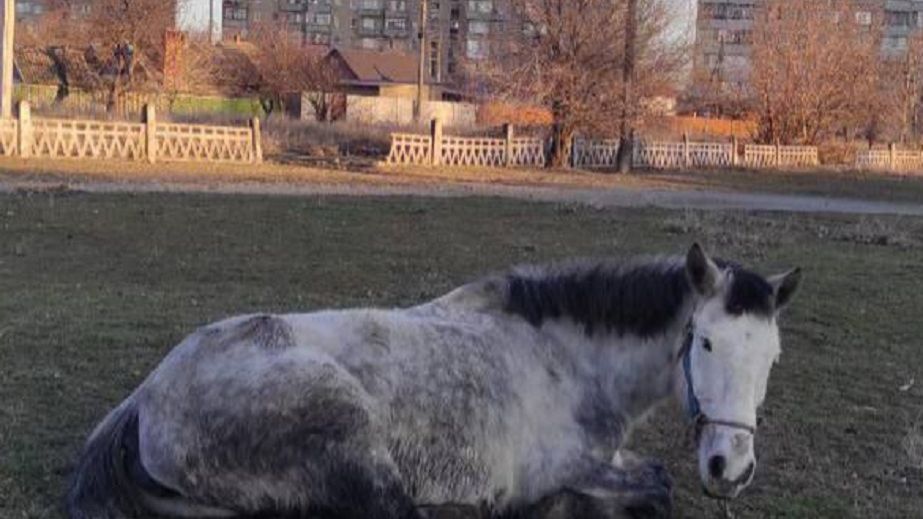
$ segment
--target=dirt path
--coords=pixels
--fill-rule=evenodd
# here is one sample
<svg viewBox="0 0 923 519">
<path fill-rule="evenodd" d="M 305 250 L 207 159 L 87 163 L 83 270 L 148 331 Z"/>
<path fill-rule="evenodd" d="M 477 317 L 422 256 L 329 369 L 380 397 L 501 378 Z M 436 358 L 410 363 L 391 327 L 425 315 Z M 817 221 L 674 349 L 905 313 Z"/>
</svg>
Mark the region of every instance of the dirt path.
<svg viewBox="0 0 923 519">
<path fill-rule="evenodd" d="M 598 189 L 458 183 L 442 185 L 425 184 L 411 185 L 327 184 L 303 184 L 240 182 L 219 184 L 147 182 L 76 182 L 10 181 L 0 181 L 0 191 L 65 189 L 90 192 L 171 192 L 299 196 L 322 195 L 367 196 L 433 196 L 437 197 L 494 196 L 541 201 L 585 204 L 598 207 L 658 207 L 671 209 L 756 210 L 791 212 L 867 214 L 885 214 L 923 216 L 923 204 L 905 203 L 803 195 L 785 195 L 762 193 L 741 193 L 704 190 L 671 190 L 644 188 L 602 188 Z"/>
</svg>

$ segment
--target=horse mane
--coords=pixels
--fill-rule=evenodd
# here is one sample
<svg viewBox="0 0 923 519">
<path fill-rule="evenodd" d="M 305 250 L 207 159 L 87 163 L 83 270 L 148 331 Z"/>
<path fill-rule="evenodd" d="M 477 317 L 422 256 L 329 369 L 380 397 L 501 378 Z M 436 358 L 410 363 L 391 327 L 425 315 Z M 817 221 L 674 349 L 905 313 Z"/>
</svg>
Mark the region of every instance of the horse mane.
<svg viewBox="0 0 923 519">
<path fill-rule="evenodd" d="M 694 291 L 687 277 L 684 260 L 680 258 L 662 258 L 651 260 L 634 260 L 619 262 L 608 260 L 579 262 L 560 265 L 519 267 L 505 275 L 503 306 L 506 312 L 520 316 L 537 328 L 546 321 L 566 317 L 583 326 L 588 337 L 598 333 L 632 334 L 645 339 L 667 331 L 680 315 Z M 757 315 L 768 316 L 774 312 L 772 288 L 764 279 L 732 262 L 715 260 L 720 269 L 733 272 L 733 281 L 725 297 L 726 310 L 734 316 L 749 312 Z"/>
</svg>

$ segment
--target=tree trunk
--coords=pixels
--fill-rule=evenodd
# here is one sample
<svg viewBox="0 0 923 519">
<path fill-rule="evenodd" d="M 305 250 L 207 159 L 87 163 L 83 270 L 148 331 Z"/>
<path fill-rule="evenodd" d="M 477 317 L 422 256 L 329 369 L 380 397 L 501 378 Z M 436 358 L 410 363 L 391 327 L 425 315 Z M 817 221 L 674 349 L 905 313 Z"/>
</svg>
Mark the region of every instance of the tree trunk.
<svg viewBox="0 0 923 519">
<path fill-rule="evenodd" d="M 638 0 L 628 0 L 625 27 L 625 42 L 624 61 L 622 73 L 623 86 L 621 123 L 620 128 L 620 144 L 617 159 L 619 173 L 627 173 L 631 171 L 633 129 L 632 125 L 633 91 L 635 71 L 635 54 L 636 48 Z"/>
<path fill-rule="evenodd" d="M 270 98 L 264 98 L 259 98 L 259 102 L 265 114 L 267 119 L 268 119 L 273 112 L 275 108 L 275 101 Z"/>
<path fill-rule="evenodd" d="M 313 96 L 310 101 L 315 113 L 315 118 L 317 122 L 329 122 L 330 102 L 328 98 L 328 94 L 322 92 Z"/>
<path fill-rule="evenodd" d="M 62 102 L 69 96 L 69 76 L 67 62 L 67 46 L 60 48 L 50 48 L 45 52 L 53 62 L 53 69 L 56 76 L 57 76 L 58 82 L 55 100 L 56 105 Z"/>
<path fill-rule="evenodd" d="M 120 91 L 120 79 L 117 75 L 113 80 L 110 86 L 107 98 L 106 112 L 111 114 L 116 112 L 119 105 L 119 100 L 121 96 Z"/>
<path fill-rule="evenodd" d="M 554 168 L 569 168 L 571 165 L 571 155 L 574 130 L 568 125 L 561 123 L 556 123 L 553 128 L 552 143 L 552 148 L 548 165 Z"/>
</svg>

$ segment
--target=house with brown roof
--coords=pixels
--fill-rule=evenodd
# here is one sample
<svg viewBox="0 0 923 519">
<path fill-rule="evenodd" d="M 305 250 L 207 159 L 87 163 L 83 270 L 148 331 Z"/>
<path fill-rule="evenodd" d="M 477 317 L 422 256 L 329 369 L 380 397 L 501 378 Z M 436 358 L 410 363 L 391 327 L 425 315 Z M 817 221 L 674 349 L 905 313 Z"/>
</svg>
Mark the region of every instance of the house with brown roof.
<svg viewBox="0 0 923 519">
<path fill-rule="evenodd" d="M 340 90 L 344 93 L 356 95 L 405 98 L 415 98 L 417 94 L 418 70 L 418 55 L 396 51 L 383 51 L 360 49 L 347 49 L 333 48 L 326 58 L 338 73 L 340 78 Z M 453 100 L 459 97 L 457 93 L 449 89 L 444 85 L 427 81 L 424 85 L 424 98 L 428 100 Z"/>
</svg>

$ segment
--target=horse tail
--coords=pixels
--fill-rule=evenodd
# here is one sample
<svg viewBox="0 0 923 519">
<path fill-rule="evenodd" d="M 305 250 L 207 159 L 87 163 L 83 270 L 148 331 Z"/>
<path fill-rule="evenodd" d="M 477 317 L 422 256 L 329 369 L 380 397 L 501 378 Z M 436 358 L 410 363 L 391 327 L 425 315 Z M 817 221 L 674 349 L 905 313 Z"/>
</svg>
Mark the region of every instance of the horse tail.
<svg viewBox="0 0 923 519">
<path fill-rule="evenodd" d="M 165 487 L 155 480 L 142 464 L 139 445 L 139 418 L 136 404 L 129 398 L 107 416 L 91 435 L 77 464 L 65 502 L 66 513 L 69 519 L 118 519 L 164 517 L 205 518 L 222 518 L 236 515 L 230 510 L 194 503 L 172 489 Z"/>
<path fill-rule="evenodd" d="M 144 512 L 138 489 L 128 473 L 129 456 L 137 454 L 138 432 L 138 412 L 130 398 L 109 414 L 93 433 L 85 446 L 73 475 L 65 506 L 69 519 L 118 519 L 137 516 Z"/>
</svg>

